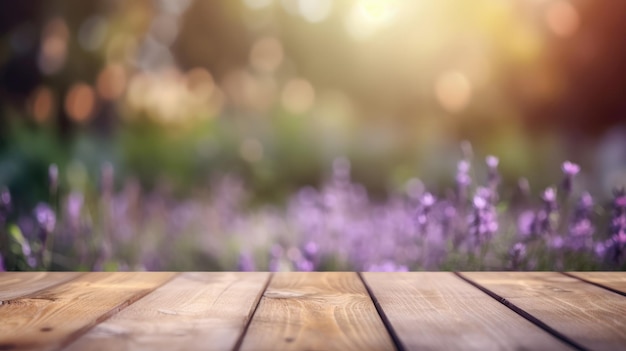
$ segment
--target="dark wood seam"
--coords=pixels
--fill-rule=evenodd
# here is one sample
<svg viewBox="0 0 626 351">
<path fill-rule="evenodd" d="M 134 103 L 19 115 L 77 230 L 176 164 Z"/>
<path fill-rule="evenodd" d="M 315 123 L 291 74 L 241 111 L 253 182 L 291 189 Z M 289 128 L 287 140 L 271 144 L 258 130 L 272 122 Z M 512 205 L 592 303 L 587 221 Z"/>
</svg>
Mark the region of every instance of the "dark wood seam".
<svg viewBox="0 0 626 351">
<path fill-rule="evenodd" d="M 271 273 L 268 278 L 263 288 L 259 292 L 255 300 L 254 308 L 252 308 L 245 325 L 233 348 L 233 351 L 238 351 L 241 347 L 250 325 L 252 321 L 261 302 L 262 298 L 270 283 L 273 277 L 273 273 Z"/>
<path fill-rule="evenodd" d="M 141 291 L 141 290 L 129 298 L 121 302 L 116 306 L 112 308 L 95 319 L 94 323 L 87 325 L 68 335 L 65 339 L 61 340 L 59 350 L 67 346 L 85 334 L 93 328 L 121 311 L 161 287 L 170 282 L 175 278 L 181 274 L 179 273 L 175 273 L 168 279 L 161 283 L 156 285 L 152 288 Z"/>
<path fill-rule="evenodd" d="M 622 296 L 626 296 L 626 293 L 624 292 L 599 283 L 594 282 L 578 276 L 570 274 L 571 273 L 565 272 L 558 272 L 564 275 L 581 281 L 598 287 L 609 291 L 618 294 Z"/>
<path fill-rule="evenodd" d="M 362 274 L 362 272 L 358 272 L 357 274 L 363 284 L 375 307 L 377 312 L 393 342 L 395 347 L 398 351 L 402 351 L 406 350 L 400 339 L 394 329 L 391 323 L 385 313 L 382 307 L 373 293 Z"/>
<path fill-rule="evenodd" d="M 494 292 L 466 277 L 461 272 L 454 272 L 455 275 L 488 295 L 508 308 L 527 320 L 559 340 L 563 342 L 577 350 L 585 351 L 590 350 L 565 335 L 554 329 L 536 317 L 527 312 L 506 299 L 500 296 Z"/>
</svg>

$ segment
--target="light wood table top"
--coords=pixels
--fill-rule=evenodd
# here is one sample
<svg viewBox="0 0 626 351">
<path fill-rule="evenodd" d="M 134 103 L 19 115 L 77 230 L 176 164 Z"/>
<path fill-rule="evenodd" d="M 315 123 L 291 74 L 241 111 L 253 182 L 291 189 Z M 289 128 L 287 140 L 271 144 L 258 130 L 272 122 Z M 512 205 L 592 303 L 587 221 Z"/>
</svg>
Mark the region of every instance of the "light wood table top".
<svg viewBox="0 0 626 351">
<path fill-rule="evenodd" d="M 280 273 L 208 272 L 136 272 L 122 273 L 0 272 L 0 350 L 360 350 L 626 350 L 626 272 L 460 272 L 355 273 L 351 272 Z"/>
</svg>

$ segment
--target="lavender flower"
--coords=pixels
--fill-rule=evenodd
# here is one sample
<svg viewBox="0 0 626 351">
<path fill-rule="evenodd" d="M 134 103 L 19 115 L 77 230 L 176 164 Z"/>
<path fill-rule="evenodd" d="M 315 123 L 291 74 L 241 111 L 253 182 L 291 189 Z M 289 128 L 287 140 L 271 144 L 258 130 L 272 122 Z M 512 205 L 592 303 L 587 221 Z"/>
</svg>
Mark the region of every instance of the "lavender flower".
<svg viewBox="0 0 626 351">
<path fill-rule="evenodd" d="M 609 240 L 605 243 L 607 258 L 611 264 L 622 264 L 626 258 L 626 192 L 624 188 L 614 191 L 614 197 L 612 205 L 612 216 L 609 228 Z"/>
<path fill-rule="evenodd" d="M 470 223 L 469 232 L 476 244 L 481 245 L 488 241 L 495 234 L 499 227 L 496 209 L 490 202 L 492 195 L 489 189 L 480 187 L 477 190 L 473 200 L 473 214 Z"/>
<path fill-rule="evenodd" d="M 407 272 L 409 268 L 403 265 L 398 265 L 392 261 L 387 261 L 377 264 L 370 265 L 366 270 L 366 271 L 371 272 Z"/>
<path fill-rule="evenodd" d="M 573 178 L 579 173 L 580 169 L 579 165 L 576 164 L 569 161 L 565 161 L 562 165 L 562 169 L 564 176 L 562 183 L 562 187 L 566 196 L 572 192 L 573 184 Z"/>
<path fill-rule="evenodd" d="M 42 228 L 46 235 L 50 234 L 54 231 L 56 224 L 56 216 L 53 210 L 47 204 L 43 203 L 39 203 L 36 207 L 34 212 L 38 225 Z"/>
<path fill-rule="evenodd" d="M 238 271 L 248 272 L 250 271 L 254 271 L 257 269 L 256 268 L 253 256 L 248 252 L 244 252 L 240 254 L 238 262 L 238 268 L 237 266 Z"/>
<path fill-rule="evenodd" d="M 499 159 L 492 155 L 486 156 L 486 163 L 488 167 L 488 185 L 491 189 L 495 191 L 500 181 L 500 176 L 498 170 Z"/>
<path fill-rule="evenodd" d="M 591 248 L 593 239 L 592 237 L 595 229 L 591 220 L 591 216 L 593 209 L 593 199 L 589 193 L 585 192 L 581 196 L 576 206 L 575 210 L 568 228 L 567 239 L 564 245 L 573 250 L 581 250 Z"/>
<path fill-rule="evenodd" d="M 460 160 L 457 165 L 457 174 L 455 179 L 456 181 L 457 197 L 458 203 L 463 204 L 467 199 L 468 189 L 471 183 L 471 178 L 469 174 L 470 166 L 469 161 L 465 160 Z"/>
<path fill-rule="evenodd" d="M 82 193 L 76 192 L 72 192 L 67 199 L 67 211 L 68 219 L 70 223 L 74 230 L 78 230 L 80 222 L 80 217 L 83 205 L 84 205 L 84 197 Z"/>
<path fill-rule="evenodd" d="M 542 237 L 552 234 L 553 230 L 551 219 L 552 214 L 556 211 L 557 207 L 556 199 L 557 199 L 556 191 L 553 187 L 549 187 L 544 190 L 541 196 L 543 203 L 543 208 L 538 211 L 534 216 L 531 232 L 535 235 Z"/>
<path fill-rule="evenodd" d="M 6 208 L 10 207 L 11 203 L 11 195 L 8 189 L 8 188 L 5 187 L 0 190 L 0 206 Z"/>
<path fill-rule="evenodd" d="M 541 197 L 543 201 L 545 208 L 546 212 L 550 213 L 556 210 L 557 208 L 557 196 L 556 189 L 552 188 L 553 187 L 549 187 L 544 190 L 544 191 Z"/>
<path fill-rule="evenodd" d="M 510 257 L 510 266 L 512 270 L 518 270 L 522 268 L 522 263 L 526 256 L 527 252 L 527 248 L 524 243 L 518 242 L 513 246 L 509 252 Z"/>
<path fill-rule="evenodd" d="M 504 193 L 499 191 L 498 159 L 492 155 L 485 159 L 488 173 L 486 184 L 471 194 L 471 147 L 466 142 L 463 159 L 457 165 L 455 180 L 456 189 L 447 189 L 445 193 L 430 193 L 416 177 L 406 184 L 406 194 L 394 194 L 383 200 L 370 199 L 364 186 L 350 180 L 350 162 L 343 157 L 334 161 L 331 175 L 320 188 L 304 187 L 289 198 L 285 209 L 269 205 L 251 208 L 246 206 L 249 193 L 239 179 L 229 174 L 212 185 L 209 199 L 175 200 L 161 190 L 144 194 L 137 183 L 130 183 L 126 190 L 115 194 L 113 167 L 104 163 L 101 172 L 101 211 L 83 211 L 93 194 L 71 193 L 61 200 L 64 205 L 63 217 L 57 218 L 50 205 L 38 204 L 31 216 L 17 216 L 23 238 L 19 243 L 30 268 L 48 267 L 42 253 L 50 252 L 52 232 L 69 233 L 82 240 L 76 242 L 68 240 L 57 242 L 53 249 L 73 250 L 62 254 L 75 264 L 88 264 L 90 255 L 99 254 L 93 269 L 100 269 L 112 263 L 120 267 L 159 269 L 166 267 L 183 270 L 199 269 L 175 258 L 169 248 L 172 242 L 189 243 L 218 262 L 232 262 L 232 266 L 223 268 L 249 271 L 262 268 L 274 271 L 334 269 L 339 270 L 399 271 L 431 269 L 483 268 L 468 265 L 472 254 L 488 255 L 490 267 L 502 269 L 532 269 L 538 265 L 537 253 L 561 248 L 571 250 L 568 254 L 595 253 L 605 259 L 608 268 L 616 268 L 626 260 L 626 191 L 615 192 L 606 241 L 594 242 L 593 238 L 603 214 L 593 212 L 594 200 L 589 193 L 583 193 L 571 209 L 566 205 L 561 212 L 557 206 L 557 188 L 549 187 L 541 195 L 541 204 L 534 209 L 529 202 L 503 202 L 508 211 L 501 213 L 495 209 Z M 0 189 L 0 232 L 6 228 L 2 222 L 11 206 L 10 193 Z M 572 180 L 579 170 L 577 165 L 567 161 L 562 168 L 570 183 L 562 191 L 570 194 Z M 58 170 L 52 164 L 49 170 L 51 190 L 58 188 Z M 519 183 L 519 194 L 526 200 L 531 192 L 528 182 L 522 179 Z M 230 243 L 241 243 L 236 261 L 222 256 L 231 251 Z M 569 269 L 567 259 L 548 263 L 559 269 Z M 511 238 L 498 232 L 506 233 L 517 224 L 519 237 Z M 253 253 L 267 252 L 267 257 L 260 262 L 255 262 Z M 110 234 L 91 237 L 90 233 L 109 233 L 107 225 L 115 222 Z M 131 252 L 133 242 L 141 238 L 140 250 Z M 497 257 L 503 258 L 499 266 L 491 266 Z M 560 219 L 558 228 L 552 228 L 557 214 Z M 101 247 L 101 253 L 93 252 L 92 246 Z M 17 267 L 12 260 L 5 267 Z M 5 261 L 14 258 L 3 253 Z M 200 269 L 215 269 L 219 266 L 211 266 Z M 493 239 L 494 245 L 484 245 Z"/>
<path fill-rule="evenodd" d="M 522 239 L 529 239 L 534 233 L 534 225 L 536 218 L 535 212 L 528 210 L 523 212 L 518 216 L 517 223 L 517 227 L 518 233 Z"/>
<path fill-rule="evenodd" d="M 421 205 L 418 211 L 417 217 L 417 221 L 421 226 L 425 225 L 428 219 L 428 216 L 432 207 L 436 201 L 435 197 L 431 194 L 427 192 L 423 194 L 420 200 Z"/>
<path fill-rule="evenodd" d="M 1 188 L 0 191 L 0 228 L 7 221 L 9 214 L 11 210 L 11 196 L 9 190 L 6 188 Z"/>
</svg>

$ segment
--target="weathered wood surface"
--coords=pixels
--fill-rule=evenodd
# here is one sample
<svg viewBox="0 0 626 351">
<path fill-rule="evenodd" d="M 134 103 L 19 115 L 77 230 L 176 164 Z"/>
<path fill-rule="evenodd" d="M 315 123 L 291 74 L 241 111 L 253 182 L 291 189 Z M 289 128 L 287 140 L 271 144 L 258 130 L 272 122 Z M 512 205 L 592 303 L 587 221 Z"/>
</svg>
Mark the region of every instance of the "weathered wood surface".
<svg viewBox="0 0 626 351">
<path fill-rule="evenodd" d="M 61 285 L 57 285 L 20 298 L 14 299 L 0 305 L 0 350 L 20 350 L 25 349 L 54 350 L 65 345 L 90 328 L 151 291 L 172 277 L 172 273 L 144 273 L 88 273 Z"/>
<path fill-rule="evenodd" d="M 411 273 L 363 273 L 363 278 L 403 346 L 409 350 L 541 350 L 568 350 L 572 348 L 520 316 L 475 287 L 449 272 L 420 272 L 419 274 Z"/>
<path fill-rule="evenodd" d="M 626 295 L 626 274 L 623 272 L 570 272 L 566 274 L 570 275 L 598 285 L 617 292 L 621 294 Z"/>
<path fill-rule="evenodd" d="M 75 278 L 82 273 L 68 272 L 0 272 L 0 301 L 5 301 L 31 294 L 54 285 L 58 285 Z"/>
<path fill-rule="evenodd" d="M 183 273 L 161 287 L 97 326 L 69 346 L 67 351 L 98 350 L 229 350 L 233 348 L 247 323 L 264 289 L 269 277 L 269 273 Z"/>
<path fill-rule="evenodd" d="M 511 272 L 507 273 L 497 272 L 469 272 L 462 275 L 487 289 L 536 318 L 570 340 L 584 348 L 595 350 L 626 350 L 626 299 L 622 296 L 574 278 L 556 272 Z"/>
<path fill-rule="evenodd" d="M 487 272 L 453 273 L 440 272 L 380 273 L 268 273 L 47 273 L 0 273 L 0 350 L 195 350 L 371 350 L 526 349 L 549 350 L 572 349 L 587 350 L 626 350 L 626 272 L 561 273 L 549 272 Z"/>
<path fill-rule="evenodd" d="M 326 273 L 278 273 L 274 275 L 258 306 L 243 341 L 241 350 L 394 350 L 394 345 L 362 282 L 356 273 L 336 272 Z"/>
</svg>

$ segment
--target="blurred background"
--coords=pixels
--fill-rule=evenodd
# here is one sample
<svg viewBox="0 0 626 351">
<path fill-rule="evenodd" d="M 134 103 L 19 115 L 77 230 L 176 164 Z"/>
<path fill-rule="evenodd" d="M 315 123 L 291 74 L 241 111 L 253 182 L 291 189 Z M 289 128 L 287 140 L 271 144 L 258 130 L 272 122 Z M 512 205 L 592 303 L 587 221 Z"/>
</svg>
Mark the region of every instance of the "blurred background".
<svg viewBox="0 0 626 351">
<path fill-rule="evenodd" d="M 62 171 L 61 182 L 67 187 L 97 186 L 101 165 L 106 162 L 114 166 L 117 181 L 131 177 L 147 188 L 161 187 L 184 197 L 218 173 L 235 173 L 246 180 L 258 201 L 278 201 L 301 185 L 319 183 L 335 157 L 344 156 L 352 162 L 352 175 L 374 194 L 384 194 L 418 175 L 428 185 L 440 189 L 452 183 L 461 140 L 471 141 L 477 155 L 498 155 L 505 182 L 514 183 L 523 174 L 539 189 L 553 180 L 564 158 L 580 163 L 593 179 L 592 185 L 605 192 L 625 180 L 626 152 L 626 46 L 626 3 L 585 0 L 485 0 L 474 1 L 344 0 L 267 0 L 201 1 L 179 0 L 129 1 L 30 0 L 2 2 L 0 13 L 0 184 L 9 186 L 21 205 L 29 207 L 48 194 L 48 165 L 55 162 Z"/>
</svg>

